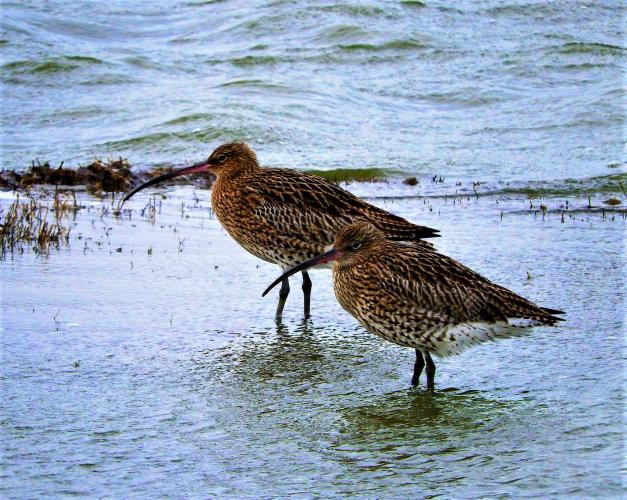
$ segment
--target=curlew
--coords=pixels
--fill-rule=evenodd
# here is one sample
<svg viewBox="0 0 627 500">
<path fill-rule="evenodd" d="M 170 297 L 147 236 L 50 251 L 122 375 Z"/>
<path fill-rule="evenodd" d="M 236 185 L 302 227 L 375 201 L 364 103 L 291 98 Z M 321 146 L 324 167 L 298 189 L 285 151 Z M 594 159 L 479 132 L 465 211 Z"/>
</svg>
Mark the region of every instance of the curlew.
<svg viewBox="0 0 627 500">
<path fill-rule="evenodd" d="M 417 385 L 422 371 L 426 364 L 427 388 L 433 392 L 436 367 L 430 354 L 445 356 L 459 353 L 468 347 L 482 342 L 524 334 L 533 326 L 554 325 L 563 319 L 555 316 L 564 312 L 540 307 L 511 291 L 490 281 L 451 258 L 439 253 L 426 243 L 409 244 L 387 240 L 382 232 L 367 222 L 361 221 L 347 226 L 339 232 L 331 249 L 287 271 L 264 291 L 264 296 L 281 281 L 300 271 L 306 271 L 309 267 L 331 262 L 333 267 L 333 282 L 335 294 L 341 306 L 353 316 L 369 331 L 393 343 L 415 349 L 416 357 L 411 384 Z"/>
<path fill-rule="evenodd" d="M 262 260 L 279 265 L 284 271 L 321 253 L 332 243 L 338 231 L 347 224 L 360 220 L 367 220 L 392 240 L 416 241 L 439 235 L 437 230 L 415 224 L 368 203 L 336 185 L 317 176 L 289 169 L 261 167 L 254 152 L 244 142 L 232 142 L 217 147 L 207 160 L 157 177 L 137 187 L 124 198 L 123 202 L 147 187 L 181 175 L 207 172 L 215 176 L 216 180 L 212 187 L 211 202 L 216 217 L 232 238 L 246 250 Z M 311 280 L 307 271 L 303 271 L 304 314 L 307 318 L 310 314 Z M 286 277 L 282 282 L 275 317 L 280 320 L 290 289 L 289 282 Z"/>
</svg>

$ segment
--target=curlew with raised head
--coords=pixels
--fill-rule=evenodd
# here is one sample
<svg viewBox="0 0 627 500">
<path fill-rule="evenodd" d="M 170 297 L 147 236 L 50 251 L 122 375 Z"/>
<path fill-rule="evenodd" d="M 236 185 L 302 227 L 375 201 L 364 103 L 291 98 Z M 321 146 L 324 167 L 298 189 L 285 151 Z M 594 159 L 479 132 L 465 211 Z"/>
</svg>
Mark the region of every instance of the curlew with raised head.
<svg viewBox="0 0 627 500">
<path fill-rule="evenodd" d="M 206 161 L 159 176 L 139 186 L 126 196 L 123 201 L 149 186 L 182 175 L 208 172 L 217 178 L 212 188 L 211 202 L 216 217 L 232 238 L 250 253 L 264 260 L 278 265 L 286 270 L 323 252 L 333 241 L 339 229 L 350 223 L 366 219 L 391 240 L 417 241 L 426 238 L 438 236 L 437 230 L 415 224 L 368 203 L 336 185 L 317 176 L 294 170 L 278 168 L 261 168 L 254 152 L 242 141 L 222 145 L 215 149 Z M 310 313 L 311 281 L 307 271 L 303 271 L 304 312 L 307 317 Z M 282 282 L 275 318 L 280 319 L 289 291 L 289 282 L 286 277 Z"/>
<path fill-rule="evenodd" d="M 565 313 L 557 310 L 540 307 L 515 293 L 490 281 L 451 258 L 439 253 L 425 242 L 409 245 L 405 243 L 387 240 L 382 232 L 366 221 L 351 224 L 340 230 L 331 249 L 287 271 L 267 288 L 263 294 L 296 272 L 306 271 L 309 267 L 332 262 L 334 291 L 341 306 L 352 315 L 369 331 L 399 345 L 414 348 L 417 355 L 411 385 L 417 385 L 422 371 L 426 364 L 427 389 L 434 390 L 435 366 L 431 354 L 446 356 L 459 353 L 473 345 L 491 340 L 524 334 L 533 326 L 554 325 L 563 319 L 554 315 Z"/>
</svg>

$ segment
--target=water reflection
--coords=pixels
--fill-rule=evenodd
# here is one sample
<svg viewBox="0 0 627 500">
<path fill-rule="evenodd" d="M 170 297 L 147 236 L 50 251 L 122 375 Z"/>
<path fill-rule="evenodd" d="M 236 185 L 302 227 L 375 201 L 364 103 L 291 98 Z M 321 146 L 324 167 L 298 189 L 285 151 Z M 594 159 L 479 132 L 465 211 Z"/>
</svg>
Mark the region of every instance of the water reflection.
<svg viewBox="0 0 627 500">
<path fill-rule="evenodd" d="M 197 388 L 210 395 L 211 405 L 246 407 L 247 418 L 277 412 L 265 425 L 290 422 L 292 429 L 299 432 L 312 424 L 311 420 L 301 421 L 302 415 L 296 416 L 306 405 L 309 417 L 332 424 L 322 433 L 336 445 L 365 450 L 376 441 L 392 448 L 422 441 L 431 445 L 464 440 L 480 432 L 489 432 L 497 421 L 517 417 L 523 412 L 529 412 L 530 400 L 505 400 L 502 396 L 494 397 L 477 391 L 441 390 L 431 395 L 421 388 L 392 389 L 400 384 L 395 372 L 387 377 L 384 371 L 387 360 L 377 349 L 377 339 L 372 340 L 346 328 L 316 326 L 312 320 L 293 323 L 279 323 L 272 329 L 258 332 L 248 340 L 224 345 L 215 350 L 203 352 L 192 360 L 192 371 L 196 376 Z"/>
<path fill-rule="evenodd" d="M 204 351 L 193 359 L 194 371 L 207 371 L 209 375 L 220 371 L 223 377 L 228 377 L 230 383 L 243 387 L 250 385 L 257 387 L 271 385 L 278 379 L 285 386 L 315 385 L 330 381 L 328 375 L 335 368 L 347 363 L 359 363 L 359 358 L 345 341 L 346 337 L 353 337 L 356 332 L 344 331 L 338 332 L 335 327 L 316 326 L 312 320 L 302 320 L 294 323 L 279 322 L 272 328 L 262 328 L 249 335 L 241 334 L 247 339 L 226 344 L 216 350 Z"/>
<path fill-rule="evenodd" d="M 516 411 L 518 406 L 525 404 L 519 401 L 511 401 L 491 398 L 476 391 L 457 391 L 437 392 L 431 395 L 421 389 L 407 389 L 369 398 L 357 406 L 344 408 L 341 412 L 347 422 L 346 435 L 357 441 L 374 433 L 391 432 L 402 437 L 403 433 L 410 433 L 415 440 L 416 435 L 443 438 L 450 436 L 461 437 L 468 431 L 476 432 L 478 428 L 488 425 L 490 421 Z"/>
</svg>

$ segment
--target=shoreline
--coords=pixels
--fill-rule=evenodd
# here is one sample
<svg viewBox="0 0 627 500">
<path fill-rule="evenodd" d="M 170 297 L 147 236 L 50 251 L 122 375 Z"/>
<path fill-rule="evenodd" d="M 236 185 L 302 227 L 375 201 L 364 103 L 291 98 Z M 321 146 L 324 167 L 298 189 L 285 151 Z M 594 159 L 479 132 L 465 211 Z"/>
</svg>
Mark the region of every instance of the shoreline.
<svg viewBox="0 0 627 500">
<path fill-rule="evenodd" d="M 143 198 L 130 201 L 122 206 L 123 192 L 97 193 L 82 185 L 67 186 L 33 185 L 23 190 L 0 190 L 0 261 L 16 252 L 23 253 L 30 248 L 36 253 L 48 254 L 50 249 L 68 246 L 77 238 L 72 231 L 81 221 L 82 215 L 97 212 L 101 221 L 146 219 L 154 225 L 159 223 L 162 209 L 169 219 L 178 213 L 183 221 L 198 209 L 206 210 L 209 218 L 213 217 L 210 202 L 210 189 L 206 186 L 195 187 L 186 182 L 173 186 L 165 185 L 147 192 Z M 605 193 L 599 193 L 595 196 L 546 196 L 533 198 L 517 193 L 466 194 L 425 196 L 418 194 L 408 195 L 403 192 L 405 186 L 399 182 L 388 183 L 384 194 L 372 183 L 356 183 L 347 184 L 347 189 L 359 196 L 394 213 L 404 213 L 409 220 L 418 220 L 426 215 L 449 219 L 449 224 L 463 212 L 465 218 L 494 220 L 501 223 L 506 219 L 529 216 L 539 221 L 610 223 L 627 221 L 627 209 L 620 193 L 610 197 Z M 437 226 L 438 220 L 431 223 Z"/>
<path fill-rule="evenodd" d="M 399 192 L 393 197 L 404 196 L 410 198 L 452 198 L 460 196 L 484 197 L 497 196 L 525 197 L 529 199 L 592 197 L 606 195 L 597 205 L 618 206 L 627 204 L 627 172 L 613 171 L 603 175 L 579 179 L 571 178 L 548 180 L 506 181 L 497 179 L 479 180 L 453 180 L 441 175 L 406 176 L 399 171 L 390 171 L 377 167 L 325 169 L 304 169 L 303 171 L 345 187 L 355 184 L 374 184 L 383 186 L 390 185 L 391 189 Z M 47 161 L 43 163 L 33 161 L 30 167 L 22 173 L 14 169 L 3 169 L 0 173 L 0 190 L 10 190 L 26 192 L 35 185 L 50 189 L 69 189 L 84 190 L 95 196 L 126 192 L 139 184 L 180 167 L 171 165 L 159 165 L 141 170 L 134 168 L 126 158 L 120 157 L 116 159 L 109 158 L 105 161 L 95 158 L 91 163 L 73 168 L 65 167 L 63 161 L 55 168 Z M 182 176 L 164 182 L 161 186 L 186 185 L 209 189 L 214 181 L 211 176 Z M 379 188 L 377 198 L 386 198 Z M 618 168 L 613 163 L 611 169 Z"/>
</svg>

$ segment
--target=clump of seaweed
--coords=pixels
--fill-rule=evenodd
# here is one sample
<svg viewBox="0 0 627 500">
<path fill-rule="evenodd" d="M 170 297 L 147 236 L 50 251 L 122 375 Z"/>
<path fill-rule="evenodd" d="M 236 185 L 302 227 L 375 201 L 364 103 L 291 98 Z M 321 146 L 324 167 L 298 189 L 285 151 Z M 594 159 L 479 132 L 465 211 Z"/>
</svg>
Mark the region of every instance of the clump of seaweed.
<svg viewBox="0 0 627 500">
<path fill-rule="evenodd" d="M 37 160 L 32 162 L 28 169 L 21 173 L 14 170 L 1 170 L 0 175 L 0 188 L 24 191 L 35 185 L 68 186 L 85 186 L 88 192 L 96 196 L 101 196 L 105 193 L 119 193 L 128 191 L 132 186 L 165 173 L 171 172 L 174 168 L 170 166 L 157 166 L 148 171 L 140 172 L 132 172 L 130 162 L 125 158 L 114 159 L 110 158 L 105 161 L 97 158 L 87 165 L 81 165 L 77 168 L 65 168 L 62 163 L 56 168 L 51 166 L 49 162 L 42 163 Z M 168 182 L 176 184 L 190 184 L 188 179 L 181 178 Z M 209 187 L 211 183 L 208 177 L 204 184 Z"/>
<path fill-rule="evenodd" d="M 329 170 L 308 169 L 306 172 L 323 178 L 336 184 L 342 183 L 347 184 L 351 182 L 385 182 L 387 177 L 385 169 L 376 168 L 372 168 L 340 168 Z"/>
<path fill-rule="evenodd" d="M 611 197 L 603 201 L 604 204 L 612 206 L 617 206 L 621 204 L 621 202 L 618 198 L 614 197 Z"/>
<path fill-rule="evenodd" d="M 415 186 L 419 183 L 416 177 L 409 177 L 403 180 L 403 184 L 405 184 L 411 186 Z"/>
<path fill-rule="evenodd" d="M 9 206 L 0 226 L 0 259 L 4 259 L 7 253 L 19 252 L 23 253 L 25 246 L 31 246 L 36 253 L 45 254 L 49 252 L 50 247 L 59 248 L 63 244 L 68 244 L 70 228 L 63 225 L 63 215 L 77 208 L 75 195 L 64 195 L 57 192 L 54 199 L 52 209 L 47 205 L 33 198 L 29 198 L 25 201 L 21 201 L 18 193 L 15 201 Z"/>
<path fill-rule="evenodd" d="M 93 194 L 99 194 L 102 192 L 123 192 L 129 189 L 132 183 L 133 179 L 131 172 L 131 167 L 127 159 L 121 157 L 117 160 L 109 159 L 106 163 L 99 159 L 95 159 L 93 162 L 85 167 L 81 166 L 77 171 L 79 175 L 84 174 L 88 190 Z"/>
<path fill-rule="evenodd" d="M 3 171 L 0 177 L 0 187 L 15 189 L 26 189 L 34 185 L 54 185 L 70 186 L 85 185 L 90 192 L 97 194 L 104 192 L 122 192 L 128 189 L 134 179 L 128 159 L 121 158 L 115 159 L 109 158 L 106 162 L 97 158 L 87 165 L 79 165 L 78 169 L 64 168 L 62 163 L 54 169 L 49 162 L 42 163 L 34 161 L 24 174 L 13 170 Z"/>
</svg>

